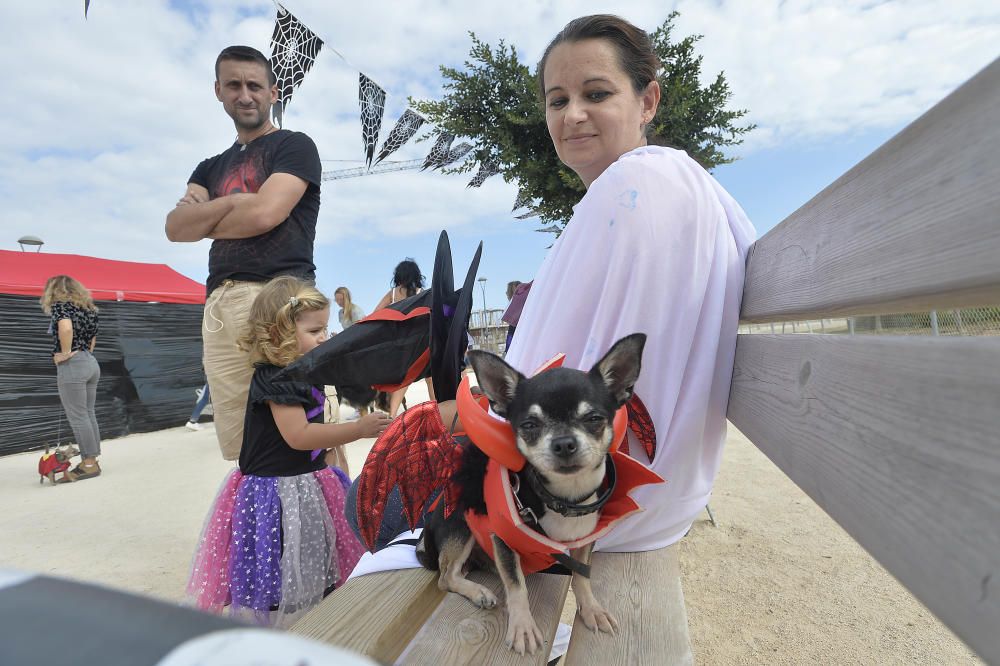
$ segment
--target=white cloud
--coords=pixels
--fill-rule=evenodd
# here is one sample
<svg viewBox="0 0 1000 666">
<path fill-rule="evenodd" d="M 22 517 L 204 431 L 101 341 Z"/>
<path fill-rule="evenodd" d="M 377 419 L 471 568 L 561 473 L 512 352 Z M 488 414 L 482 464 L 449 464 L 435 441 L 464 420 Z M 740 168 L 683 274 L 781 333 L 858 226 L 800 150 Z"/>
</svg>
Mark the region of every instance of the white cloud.
<svg viewBox="0 0 1000 666">
<path fill-rule="evenodd" d="M 29 232 L 45 238 L 47 250 L 168 263 L 193 276 L 204 275 L 208 244 L 168 244 L 162 233 L 163 220 L 198 160 L 225 149 L 236 134 L 212 92 L 214 55 L 231 43 L 248 43 L 268 52 L 274 8 L 269 0 L 193 2 L 94 0 L 87 22 L 78 3 L 12 3 L 5 7 L 0 36 L 6 61 L 7 127 L 0 135 L 0 193 L 4 201 L 1 247 L 14 248 L 14 239 Z M 682 0 L 676 35 L 705 34 L 699 45 L 707 78 L 724 69 L 733 91 L 734 106 L 747 107 L 760 127 L 744 149 L 858 132 L 868 127 L 892 127 L 912 119 L 995 57 L 999 38 L 997 4 L 964 0 L 952 2 L 720 2 Z M 330 3 L 319 0 L 289 0 L 285 4 L 328 43 L 312 72 L 294 95 L 285 124 L 313 136 L 325 160 L 358 160 L 361 156 L 357 93 L 357 67 L 390 90 L 385 127 L 403 111 L 408 94 L 423 98 L 441 93 L 438 65 L 460 66 L 467 56 L 470 30 L 493 45 L 502 37 L 533 64 L 554 32 L 576 15 L 609 10 L 607 3 L 518 0 L 482 3 L 446 1 Z M 330 182 L 324 189 L 318 243 L 331 246 L 351 239 L 396 238 L 477 223 L 508 224 L 515 188 L 494 177 L 479 191 L 464 188 L 469 176 L 409 173 Z M 615 2 L 612 10 L 651 30 L 665 18 L 671 7 L 648 1 Z M 408 145 L 391 159 L 421 158 L 430 144 Z"/>
<path fill-rule="evenodd" d="M 702 33 L 699 52 L 704 54 L 703 70 L 708 76 L 724 70 L 733 94 L 733 107 L 750 109 L 749 119 L 761 127 L 740 151 L 787 141 L 807 141 L 875 128 L 893 127 L 914 119 L 998 56 L 1000 37 L 1000 5 L 973 0 L 884 2 L 859 1 L 843 2 L 776 1 L 707 3 L 696 0 L 680 1 L 679 34 Z"/>
</svg>

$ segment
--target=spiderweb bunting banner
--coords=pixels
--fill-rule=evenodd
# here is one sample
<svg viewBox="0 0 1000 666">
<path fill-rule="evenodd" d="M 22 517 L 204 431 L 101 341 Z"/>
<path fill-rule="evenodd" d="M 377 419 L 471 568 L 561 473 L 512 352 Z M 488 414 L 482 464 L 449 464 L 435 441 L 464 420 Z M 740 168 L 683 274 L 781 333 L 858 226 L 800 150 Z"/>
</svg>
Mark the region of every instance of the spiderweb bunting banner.
<svg viewBox="0 0 1000 666">
<path fill-rule="evenodd" d="M 443 162 L 440 166 L 447 166 L 463 158 L 473 147 L 471 143 L 463 142 L 451 149 Z"/>
<path fill-rule="evenodd" d="M 375 165 L 404 145 L 408 140 L 414 136 L 420 127 L 426 121 L 423 117 L 408 108 L 404 113 L 397 121 L 395 125 L 382 145 L 381 151 L 375 160 Z"/>
<path fill-rule="evenodd" d="M 511 210 L 512 212 L 524 207 L 532 202 L 533 197 L 524 190 L 519 190 L 515 200 L 513 208 Z"/>
<path fill-rule="evenodd" d="M 361 112 L 362 136 L 365 149 L 367 165 L 370 169 L 382 123 L 386 96 L 385 90 L 362 73 L 359 73 L 359 99 Z"/>
<path fill-rule="evenodd" d="M 440 132 L 435 142 L 425 159 L 421 167 L 421 171 L 429 168 L 434 169 L 443 165 L 449 154 L 451 144 L 455 138 L 454 134 L 447 132 Z"/>
<path fill-rule="evenodd" d="M 495 174 L 499 173 L 499 163 L 495 160 L 491 160 L 481 163 L 478 171 L 472 180 L 468 183 L 467 187 L 477 188 L 481 186 L 484 181 Z"/>
<path fill-rule="evenodd" d="M 302 82 L 306 74 L 312 67 L 323 43 L 314 33 L 283 7 L 279 4 L 271 42 L 271 65 L 277 80 L 278 100 L 272 107 L 272 120 L 278 127 L 282 126 L 283 111 L 290 102 L 293 92 Z"/>
</svg>

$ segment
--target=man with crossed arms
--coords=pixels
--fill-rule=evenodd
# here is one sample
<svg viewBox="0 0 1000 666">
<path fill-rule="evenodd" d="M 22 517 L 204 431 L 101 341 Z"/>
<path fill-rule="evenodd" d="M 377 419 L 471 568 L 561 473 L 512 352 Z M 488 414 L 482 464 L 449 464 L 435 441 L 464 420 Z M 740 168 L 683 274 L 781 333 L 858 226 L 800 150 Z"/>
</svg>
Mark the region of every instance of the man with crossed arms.
<svg viewBox="0 0 1000 666">
<path fill-rule="evenodd" d="M 200 162 L 189 179 L 186 192 L 166 218 L 166 237 L 173 242 L 192 242 L 212 238 L 203 325 L 203 359 L 213 401 L 217 437 L 225 460 L 239 459 L 248 390 L 253 371 L 247 354 L 236 347 L 254 299 L 266 281 L 280 275 L 292 275 L 308 281 L 314 280 L 313 246 L 320 201 L 321 164 L 314 142 L 305 134 L 277 128 L 270 121 L 271 106 L 278 100 L 276 80 L 267 57 L 249 46 L 231 46 L 222 51 L 216 61 L 215 94 L 237 129 L 236 142 L 224 152 Z"/>
</svg>

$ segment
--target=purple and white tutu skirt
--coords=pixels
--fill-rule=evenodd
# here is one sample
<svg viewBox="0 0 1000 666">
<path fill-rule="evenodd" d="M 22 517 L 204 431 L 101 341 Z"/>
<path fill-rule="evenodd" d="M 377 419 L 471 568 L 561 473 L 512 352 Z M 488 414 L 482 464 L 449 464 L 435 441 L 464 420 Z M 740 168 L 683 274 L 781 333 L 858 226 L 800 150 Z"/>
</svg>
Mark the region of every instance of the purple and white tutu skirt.
<svg viewBox="0 0 1000 666">
<path fill-rule="evenodd" d="M 272 477 L 244 476 L 237 468 L 227 476 L 208 516 L 194 560 L 187 590 L 198 608 L 219 613 L 227 608 L 233 616 L 265 625 L 287 626 L 320 601 L 327 592 L 344 583 L 365 549 L 349 527 L 344 516 L 345 486 L 342 476 L 329 467 L 318 471 L 293 477 Z"/>
</svg>

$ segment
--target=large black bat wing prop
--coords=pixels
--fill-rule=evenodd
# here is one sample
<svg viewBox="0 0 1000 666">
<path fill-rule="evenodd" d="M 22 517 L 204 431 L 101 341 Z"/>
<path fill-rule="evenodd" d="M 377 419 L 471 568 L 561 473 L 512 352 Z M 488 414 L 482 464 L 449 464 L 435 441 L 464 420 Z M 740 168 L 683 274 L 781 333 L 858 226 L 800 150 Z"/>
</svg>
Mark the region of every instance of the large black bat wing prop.
<svg viewBox="0 0 1000 666">
<path fill-rule="evenodd" d="M 454 508 L 459 492 L 450 481 L 462 461 L 462 445 L 443 426 L 436 402 L 426 402 L 406 410 L 379 436 L 370 452 L 357 481 L 358 526 L 363 540 L 369 549 L 373 550 L 388 498 L 393 488 L 398 486 L 401 493 L 404 514 L 412 530 L 434 493 L 443 489 L 446 514 Z"/>
<path fill-rule="evenodd" d="M 441 232 L 430 289 L 375 312 L 322 344 L 290 365 L 281 373 L 282 377 L 315 384 L 368 386 L 387 391 L 395 390 L 427 376 L 432 377 L 437 401 L 453 400 L 460 378 L 460 366 L 467 344 L 467 328 L 472 306 L 473 288 L 482 249 L 480 242 L 461 290 L 454 290 L 451 254 L 447 233 Z"/>
</svg>

